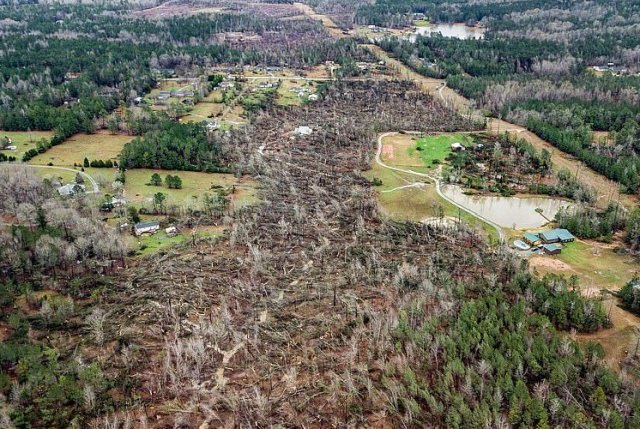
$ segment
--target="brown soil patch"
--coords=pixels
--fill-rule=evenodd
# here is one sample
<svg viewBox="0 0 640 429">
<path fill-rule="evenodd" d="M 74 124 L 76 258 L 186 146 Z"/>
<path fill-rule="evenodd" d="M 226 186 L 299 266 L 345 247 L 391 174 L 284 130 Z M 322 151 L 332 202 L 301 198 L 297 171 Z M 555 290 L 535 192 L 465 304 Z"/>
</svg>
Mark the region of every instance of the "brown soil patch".
<svg viewBox="0 0 640 429">
<path fill-rule="evenodd" d="M 529 266 L 533 269 L 540 269 L 544 272 L 555 271 L 572 271 L 573 269 L 567 264 L 559 260 L 544 256 L 534 256 L 529 259 Z"/>
<path fill-rule="evenodd" d="M 0 322 L 0 342 L 4 342 L 5 341 L 10 337 L 11 331 L 9 327 L 6 323 L 2 322 Z"/>
<path fill-rule="evenodd" d="M 394 159 L 394 149 L 393 145 L 385 144 L 382 149 L 382 155 L 385 160 L 390 160 Z"/>
</svg>

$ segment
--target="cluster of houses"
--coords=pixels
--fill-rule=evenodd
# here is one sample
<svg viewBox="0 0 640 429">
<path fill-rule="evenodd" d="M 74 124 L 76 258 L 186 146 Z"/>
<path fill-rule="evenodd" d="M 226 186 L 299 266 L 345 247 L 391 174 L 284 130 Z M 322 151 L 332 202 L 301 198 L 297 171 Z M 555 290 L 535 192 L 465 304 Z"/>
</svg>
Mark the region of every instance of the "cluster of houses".
<svg viewBox="0 0 640 429">
<path fill-rule="evenodd" d="M 610 62 L 605 65 L 598 65 L 590 67 L 593 71 L 604 73 L 609 72 L 616 76 L 625 75 L 629 73 L 629 71 L 627 68 L 617 65 L 612 62 Z"/>
<path fill-rule="evenodd" d="M 310 89 L 305 87 L 293 87 L 289 89 L 289 92 L 296 94 L 298 97 L 302 98 L 306 97 L 309 101 L 317 101 L 319 98 L 318 94 L 313 93 L 312 94 Z"/>
<path fill-rule="evenodd" d="M 194 97 L 195 94 L 194 91 L 185 91 L 177 90 L 175 91 L 160 91 L 156 98 L 159 103 L 166 103 L 169 99 L 173 97 L 178 98 L 185 98 Z"/>
<path fill-rule="evenodd" d="M 564 244 L 575 241 L 575 236 L 566 229 L 558 228 L 553 229 L 535 233 L 528 232 L 524 234 L 523 238 L 524 242 L 535 250 L 542 250 L 545 254 L 552 255 L 560 254 L 562 250 L 562 244 Z"/>
</svg>

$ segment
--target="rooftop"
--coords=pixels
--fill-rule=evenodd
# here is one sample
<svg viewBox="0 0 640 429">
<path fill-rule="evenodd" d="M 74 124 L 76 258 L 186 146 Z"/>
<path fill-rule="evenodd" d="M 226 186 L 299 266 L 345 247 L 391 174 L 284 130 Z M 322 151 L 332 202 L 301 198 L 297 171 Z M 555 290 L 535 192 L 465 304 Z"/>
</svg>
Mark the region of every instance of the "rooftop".
<svg viewBox="0 0 640 429">
<path fill-rule="evenodd" d="M 135 224 L 135 228 L 138 229 L 140 229 L 152 227 L 159 227 L 159 222 L 157 221 L 150 221 L 146 222 L 143 222 Z"/>
<path fill-rule="evenodd" d="M 547 231 L 544 231 L 539 234 L 548 240 L 558 239 L 562 241 L 568 241 L 575 240 L 575 237 L 567 229 L 558 228 Z"/>
</svg>

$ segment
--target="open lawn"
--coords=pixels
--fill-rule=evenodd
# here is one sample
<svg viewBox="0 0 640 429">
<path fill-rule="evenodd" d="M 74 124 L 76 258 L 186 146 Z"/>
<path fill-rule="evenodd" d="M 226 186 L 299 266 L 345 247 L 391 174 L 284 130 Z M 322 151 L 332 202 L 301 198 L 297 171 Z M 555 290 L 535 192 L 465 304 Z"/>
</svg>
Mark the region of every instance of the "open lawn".
<svg viewBox="0 0 640 429">
<path fill-rule="evenodd" d="M 301 105 L 307 99 L 309 95 L 315 93 L 317 85 L 316 82 L 300 80 L 283 80 L 278 88 L 276 102 L 277 104 L 285 106 L 296 105 Z M 308 91 L 301 96 L 296 92 L 292 92 L 292 89 L 299 89 Z"/>
<path fill-rule="evenodd" d="M 537 256 L 530 259 L 531 266 L 538 270 L 541 274 L 551 272 L 578 276 L 583 293 L 595 294 L 601 289 L 618 290 L 637 273 L 639 267 L 632 257 L 616 254 L 612 248 L 593 241 L 576 241 L 576 242 L 565 244 L 560 255 L 554 257 L 544 256 Z"/>
<path fill-rule="evenodd" d="M 56 166 L 62 166 L 71 167 L 75 164 L 82 165 L 85 157 L 90 161 L 95 160 L 116 160 L 125 144 L 134 138 L 130 136 L 117 134 L 113 135 L 106 131 L 101 131 L 94 134 L 76 134 L 61 144 L 53 147 L 44 153 L 33 158 L 29 163 L 43 165 L 50 163 Z"/>
<path fill-rule="evenodd" d="M 416 20 L 414 21 L 414 25 L 417 27 L 425 27 L 429 25 L 429 21 L 424 19 L 420 19 L 422 20 Z"/>
<path fill-rule="evenodd" d="M 204 192 L 213 193 L 212 186 L 221 186 L 225 188 L 235 186 L 235 193 L 229 196 L 236 207 L 256 202 L 255 193 L 255 183 L 247 178 L 237 178 L 231 174 L 214 174 L 198 172 L 176 171 L 145 169 L 133 169 L 126 171 L 125 195 L 128 202 L 141 207 L 151 207 L 154 193 L 162 192 L 167 196 L 166 205 L 198 206 Z M 182 179 L 183 189 L 170 189 L 165 186 L 147 186 L 153 173 L 158 173 L 164 181 L 167 175 L 177 175 Z"/>
<path fill-rule="evenodd" d="M 75 178 L 76 173 L 66 170 L 62 170 L 51 167 L 47 167 L 43 168 L 33 168 L 32 170 L 44 179 L 47 179 L 53 182 L 59 182 L 64 184 L 73 182 Z"/>
<path fill-rule="evenodd" d="M 22 160 L 24 153 L 33 148 L 36 148 L 37 143 L 42 139 L 50 140 L 53 135 L 53 132 L 47 131 L 34 131 L 28 132 L 6 131 L 0 131 L 0 138 L 7 137 L 11 140 L 11 144 L 18 148 L 15 150 L 11 150 L 3 151 L 1 152 L 8 156 L 14 156 L 18 160 Z"/>
<path fill-rule="evenodd" d="M 455 143 L 460 143 L 467 147 L 471 146 L 473 142 L 470 136 L 465 134 L 454 134 L 441 134 L 419 138 L 414 147 L 409 149 L 409 155 L 416 153 L 425 165 L 433 165 L 434 161 L 439 162 L 443 162 L 447 156 L 451 153 L 451 145 Z"/>
</svg>

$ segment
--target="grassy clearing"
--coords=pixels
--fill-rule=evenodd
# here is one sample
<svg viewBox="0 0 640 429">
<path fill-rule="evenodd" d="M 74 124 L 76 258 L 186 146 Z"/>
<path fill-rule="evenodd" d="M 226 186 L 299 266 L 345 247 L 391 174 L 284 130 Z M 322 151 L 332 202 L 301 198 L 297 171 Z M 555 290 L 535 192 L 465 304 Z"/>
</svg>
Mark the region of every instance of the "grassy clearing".
<svg viewBox="0 0 640 429">
<path fill-rule="evenodd" d="M 45 168 L 33 168 L 33 171 L 44 179 L 47 179 L 53 181 L 59 181 L 63 183 L 70 183 L 75 179 L 76 173 L 70 171 L 57 169 L 49 167 Z"/>
<path fill-rule="evenodd" d="M 12 140 L 12 144 L 18 148 L 12 151 L 3 151 L 4 154 L 8 156 L 13 156 L 20 160 L 21 160 L 25 152 L 33 148 L 36 148 L 37 144 L 41 139 L 50 140 L 54 132 L 46 131 L 18 132 L 14 131 L 0 131 L 0 137 L 7 137 Z"/>
<path fill-rule="evenodd" d="M 302 105 L 309 95 L 315 93 L 317 85 L 316 82 L 300 80 L 283 80 L 278 88 L 276 100 L 276 104 L 284 106 L 298 105 Z M 292 89 L 304 89 L 308 91 L 301 96 L 296 92 L 292 92 Z"/>
<path fill-rule="evenodd" d="M 181 122 L 201 122 L 207 120 L 211 120 L 215 118 L 224 110 L 225 106 L 222 102 L 222 93 L 218 90 L 214 90 L 200 102 L 195 105 L 189 113 L 181 118 Z"/>
<path fill-rule="evenodd" d="M 75 164 L 82 165 L 85 157 L 90 160 L 116 160 L 125 144 L 132 140 L 134 137 L 123 135 L 113 135 L 106 131 L 101 131 L 95 134 L 78 134 L 73 136 L 60 145 L 54 146 L 44 153 L 37 156 L 29 162 L 33 164 L 46 165 L 50 163 L 57 166 L 62 166 L 71 167 Z"/>
<path fill-rule="evenodd" d="M 432 136 L 428 136 L 418 139 L 414 148 L 409 148 L 409 155 L 412 156 L 416 153 L 425 165 L 432 165 L 436 162 L 443 162 L 447 156 L 451 153 L 451 145 L 455 143 L 460 143 L 466 146 L 471 146 L 473 142 L 469 135 L 461 134 L 457 134 L 441 134 Z"/>
<path fill-rule="evenodd" d="M 593 294 L 602 289 L 617 290 L 630 280 L 638 270 L 637 263 L 629 256 L 616 254 L 612 248 L 596 242 L 577 241 L 565 245 L 560 255 L 554 257 L 542 256 L 537 256 L 531 259 L 531 264 L 540 274 L 553 273 L 559 273 L 567 275 L 575 275 L 579 278 L 581 287 L 586 294 Z"/>
<path fill-rule="evenodd" d="M 125 187 L 126 197 L 129 202 L 140 207 L 151 207 L 154 193 L 162 192 L 167 196 L 166 205 L 177 205 L 196 206 L 205 192 L 212 193 L 212 186 L 230 187 L 235 186 L 235 193 L 230 196 L 235 206 L 249 204 L 255 202 L 255 183 L 247 178 L 237 178 L 231 174 L 215 174 L 196 172 L 159 170 L 149 169 L 135 169 L 126 171 L 126 182 Z M 182 179 L 183 189 L 170 189 L 165 186 L 147 186 L 153 173 L 158 173 L 164 180 L 167 175 L 177 175 Z"/>
<path fill-rule="evenodd" d="M 420 19 L 422 20 L 416 20 L 414 21 L 414 25 L 417 27 L 426 27 L 429 25 L 429 21 L 424 19 Z"/>
<path fill-rule="evenodd" d="M 616 254 L 611 248 L 603 248 L 598 243 L 592 242 L 587 242 L 577 241 L 572 243 L 568 243 L 564 248 L 558 259 L 571 267 L 582 281 L 581 283 L 588 287 L 601 287 L 617 290 L 627 282 L 633 278 L 634 274 L 638 271 L 638 267 L 631 258 Z"/>
</svg>

